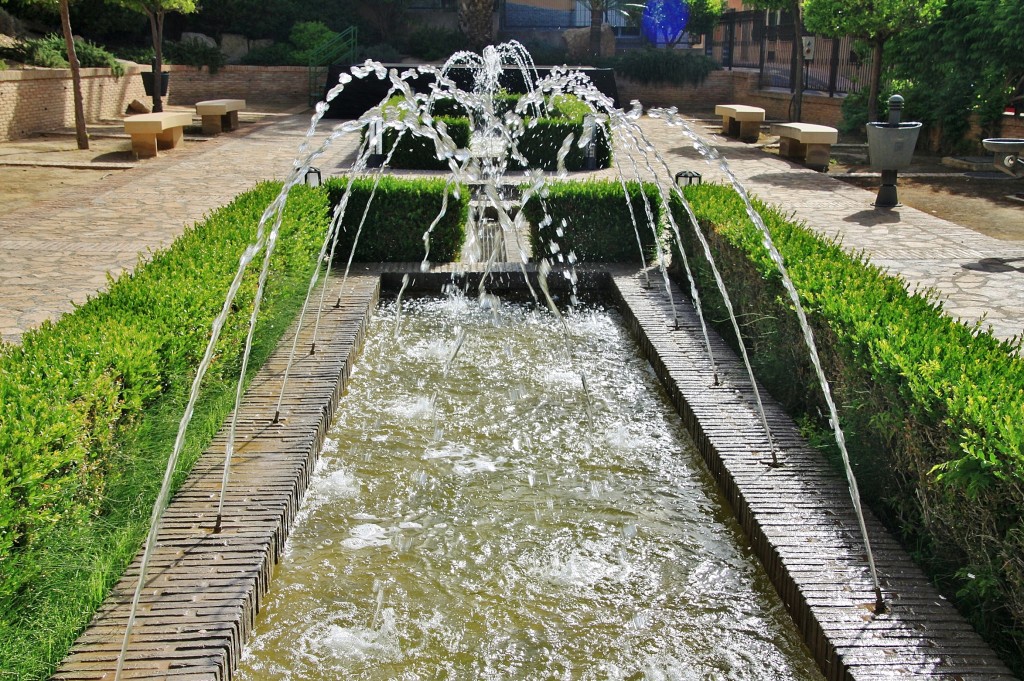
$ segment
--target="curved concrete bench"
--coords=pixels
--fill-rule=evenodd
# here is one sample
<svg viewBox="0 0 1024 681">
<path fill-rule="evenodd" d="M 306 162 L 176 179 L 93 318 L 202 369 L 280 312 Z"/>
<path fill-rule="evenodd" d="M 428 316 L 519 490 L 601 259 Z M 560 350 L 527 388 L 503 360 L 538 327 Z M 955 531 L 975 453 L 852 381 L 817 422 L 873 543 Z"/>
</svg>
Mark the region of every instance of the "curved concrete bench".
<svg viewBox="0 0 1024 681">
<path fill-rule="evenodd" d="M 716 105 L 714 114 L 722 116 L 722 134 L 733 137 L 737 137 L 743 142 L 756 142 L 759 136 L 761 123 L 765 120 L 765 112 L 764 108 L 742 105 Z"/>
<path fill-rule="evenodd" d="M 795 122 L 791 123 L 773 124 L 772 133 L 780 137 L 780 156 L 796 160 L 815 170 L 824 171 L 828 168 L 830 156 L 830 147 L 838 141 L 838 131 L 834 128 L 827 126 L 815 124 Z"/>
<path fill-rule="evenodd" d="M 201 101 L 196 103 L 196 112 L 202 119 L 202 129 L 205 134 L 218 134 L 224 131 L 235 130 L 238 126 L 238 112 L 245 108 L 246 100 L 236 99 L 218 99 Z"/>
<path fill-rule="evenodd" d="M 156 156 L 158 149 L 168 149 L 176 147 L 182 141 L 184 127 L 192 124 L 192 117 L 190 113 L 177 112 L 161 112 L 135 115 L 125 118 L 124 122 L 125 132 L 131 136 L 132 144 L 132 150 L 138 158 L 150 158 Z"/>
</svg>

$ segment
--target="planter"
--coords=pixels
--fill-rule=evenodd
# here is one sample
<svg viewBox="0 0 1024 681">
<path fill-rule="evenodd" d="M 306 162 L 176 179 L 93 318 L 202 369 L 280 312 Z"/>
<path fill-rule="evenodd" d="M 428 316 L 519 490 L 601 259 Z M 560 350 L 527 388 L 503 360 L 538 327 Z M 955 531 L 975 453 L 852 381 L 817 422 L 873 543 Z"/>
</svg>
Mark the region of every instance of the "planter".
<svg viewBox="0 0 1024 681">
<path fill-rule="evenodd" d="M 875 170 L 898 170 L 910 166 L 922 124 L 921 122 L 890 123 L 872 122 L 867 124 L 867 132 L 870 166 Z"/>
<path fill-rule="evenodd" d="M 143 72 L 140 74 L 142 78 L 146 95 L 150 97 L 154 96 L 153 79 L 153 72 Z M 169 82 L 169 72 L 161 72 L 161 86 L 160 97 L 167 97 Z"/>
</svg>

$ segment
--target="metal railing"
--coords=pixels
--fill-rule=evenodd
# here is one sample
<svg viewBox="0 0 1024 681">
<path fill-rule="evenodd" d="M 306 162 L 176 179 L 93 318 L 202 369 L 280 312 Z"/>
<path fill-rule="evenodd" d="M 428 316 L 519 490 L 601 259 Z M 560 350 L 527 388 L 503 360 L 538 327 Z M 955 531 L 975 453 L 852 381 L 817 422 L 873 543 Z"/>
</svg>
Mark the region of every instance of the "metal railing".
<svg viewBox="0 0 1024 681">
<path fill-rule="evenodd" d="M 803 41 L 795 38 L 791 20 L 786 12 L 781 14 L 760 10 L 726 13 L 707 42 L 706 53 L 727 69 L 738 68 L 753 68 L 759 70 L 759 83 L 761 87 L 773 87 L 794 90 L 797 82 L 797 49 L 804 49 Z M 802 37 L 811 39 L 811 59 L 806 59 L 803 75 L 804 89 L 825 92 L 830 96 L 857 91 L 868 79 L 870 65 L 857 58 L 852 37 L 835 39 L 807 35 Z"/>
<path fill-rule="evenodd" d="M 356 54 L 358 33 L 355 27 L 349 27 L 331 40 L 320 45 L 314 50 L 309 59 L 309 102 L 311 106 L 315 104 L 321 99 L 322 91 L 330 66 L 343 62 L 351 62 L 355 60 Z"/>
</svg>

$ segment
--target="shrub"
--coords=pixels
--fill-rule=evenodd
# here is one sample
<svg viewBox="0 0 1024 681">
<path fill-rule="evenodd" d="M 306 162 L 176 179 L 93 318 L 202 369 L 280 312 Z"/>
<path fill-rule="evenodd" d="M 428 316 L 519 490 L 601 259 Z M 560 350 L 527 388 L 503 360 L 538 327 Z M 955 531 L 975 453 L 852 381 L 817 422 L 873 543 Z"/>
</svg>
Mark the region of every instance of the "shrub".
<svg viewBox="0 0 1024 681">
<path fill-rule="evenodd" d="M 0 516 L 0 658 L 14 678 L 46 678 L 139 548 L 197 364 L 208 342 L 210 322 L 220 310 L 241 253 L 253 239 L 258 218 L 280 189 L 280 184 L 262 184 L 188 230 L 166 251 L 159 252 L 70 314 L 25 334 L 21 346 L 0 344 Z M 254 367 L 270 352 L 300 302 L 327 224 L 327 194 L 300 187 L 292 191 L 272 265 L 272 283 L 265 296 Z M 224 328 L 189 439 L 190 451 L 183 456 L 182 475 L 203 450 L 230 409 L 256 281 L 248 276 L 236 301 L 237 309 Z"/>
<path fill-rule="evenodd" d="M 550 112 L 550 118 L 539 119 L 524 129 L 517 142 L 518 151 L 526 160 L 526 167 L 555 170 L 558 165 L 557 155 L 566 137 L 571 134 L 578 138 L 582 134 L 584 117 L 592 111 L 586 103 L 573 96 L 556 97 Z M 406 133 L 388 163 L 392 168 L 435 170 L 448 170 L 448 162 L 439 160 L 433 141 Z M 470 141 L 470 120 L 464 116 L 465 108 L 446 97 L 435 102 L 432 111 L 435 120 L 443 121 L 452 140 L 458 148 L 468 148 Z M 598 131 L 595 135 L 597 168 L 611 167 L 611 146 L 609 136 Z M 565 159 L 565 167 L 570 170 L 582 170 L 586 168 L 586 151 L 573 143 Z M 521 95 L 502 93 L 496 96 L 495 110 L 498 115 L 513 109 Z M 384 133 L 384 149 L 386 155 L 398 138 L 398 131 L 390 128 Z M 398 105 L 403 99 L 397 95 L 385 104 L 385 108 Z M 510 158 L 510 168 L 523 168 L 523 164 Z"/>
<path fill-rule="evenodd" d="M 256 48 L 251 50 L 240 59 L 243 64 L 265 66 L 288 65 L 305 65 L 305 63 L 299 60 L 291 46 L 285 43 L 272 43 L 274 44 Z"/>
<path fill-rule="evenodd" d="M 665 49 L 631 50 L 623 55 L 600 61 L 601 66 L 613 68 L 617 74 L 627 77 L 640 83 L 666 83 L 680 85 L 698 85 L 706 79 L 709 73 L 721 67 L 707 56 Z"/>
<path fill-rule="evenodd" d="M 461 31 L 429 26 L 418 28 L 409 34 L 406 41 L 406 50 L 409 55 L 428 61 L 438 61 L 446 59 L 456 52 L 469 49 L 469 42 Z"/>
<path fill-rule="evenodd" d="M 760 209 L 805 306 L 837 404 L 863 497 L 906 544 L 979 629 L 1019 672 L 1024 666 L 1024 485 L 1024 360 L 1017 354 L 1018 346 L 951 320 L 931 296 L 908 293 L 903 282 L 760 204 Z M 821 415 L 827 412 L 782 282 L 740 200 L 729 188 L 704 185 L 685 190 L 709 239 L 738 315 L 745 319 L 744 334 L 756 371 L 772 393 L 797 417 L 813 440 L 828 445 L 832 431 Z M 703 257 L 691 257 L 709 320 L 726 318 Z M 688 253 L 702 253 L 687 228 L 683 240 Z M 678 204 L 673 209 L 681 224 L 689 224 Z"/>
<path fill-rule="evenodd" d="M 550 185 L 545 195 L 532 197 L 522 208 L 530 226 L 530 243 L 535 258 L 551 256 L 560 261 L 571 252 L 581 261 L 600 262 L 635 262 L 650 259 L 655 251 L 655 229 L 660 233 L 661 209 L 656 186 L 650 184 L 628 183 L 629 205 L 626 200 L 621 183 L 613 181 L 592 181 L 588 182 L 558 182 Z M 644 206 L 645 197 L 651 209 L 655 227 L 653 231 Z M 637 220 L 635 231 L 632 215 Z"/>
<path fill-rule="evenodd" d="M 172 42 L 168 43 L 164 46 L 164 54 L 171 63 L 195 66 L 199 68 L 206 66 L 211 74 L 216 73 L 226 62 L 226 58 L 219 48 L 210 45 L 200 40 L 193 39 L 176 43 Z"/>
<path fill-rule="evenodd" d="M 289 35 L 289 41 L 292 46 L 295 59 L 301 64 L 308 64 L 311 58 L 321 46 L 336 38 L 338 34 L 332 30 L 324 23 L 317 21 L 303 21 L 294 23 Z"/>
<path fill-rule="evenodd" d="M 451 262 L 457 260 L 465 238 L 465 226 L 468 215 L 469 193 L 465 187 L 449 187 L 444 179 L 404 180 L 386 176 L 381 178 L 361 232 L 354 260 L 360 262 L 417 262 L 424 258 L 424 233 L 441 212 L 444 195 L 448 191 L 448 205 L 442 218 L 430 233 L 429 260 L 435 262 Z M 373 187 L 373 179 L 359 178 L 353 182 L 336 252 L 335 263 L 347 262 Z M 332 206 L 337 206 L 341 201 L 348 183 L 348 178 L 333 178 L 325 182 Z"/>
<path fill-rule="evenodd" d="M 362 62 L 368 59 L 385 63 L 390 63 L 399 62 L 403 56 L 395 47 L 388 43 L 379 43 L 372 45 L 359 47 L 356 61 Z"/>
<path fill-rule="evenodd" d="M 28 40 L 13 48 L 8 48 L 0 52 L 1 56 L 35 66 L 50 68 L 70 68 L 67 60 L 65 42 L 62 36 L 57 34 L 51 34 L 42 38 Z M 86 68 L 109 68 L 115 76 L 121 77 L 124 73 L 124 67 L 112 54 L 88 41 L 75 39 L 75 49 L 80 65 Z"/>
</svg>

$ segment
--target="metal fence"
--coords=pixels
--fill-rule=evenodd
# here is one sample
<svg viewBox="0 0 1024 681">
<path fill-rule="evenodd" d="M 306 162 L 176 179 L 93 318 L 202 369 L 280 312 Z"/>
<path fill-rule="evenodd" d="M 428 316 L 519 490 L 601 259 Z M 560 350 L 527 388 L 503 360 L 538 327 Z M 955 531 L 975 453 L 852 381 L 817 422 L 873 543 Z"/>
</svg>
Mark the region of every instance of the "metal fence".
<svg viewBox="0 0 1024 681">
<path fill-rule="evenodd" d="M 499 24 L 502 30 L 562 30 L 587 27 L 591 25 L 590 11 L 586 3 L 579 0 L 502 0 L 499 4 Z M 617 12 L 605 12 L 604 22 L 609 24 L 617 34 L 632 35 L 639 35 L 639 28 L 629 26 L 628 18 Z"/>
<path fill-rule="evenodd" d="M 807 58 L 802 76 L 805 89 L 821 91 L 831 95 L 854 92 L 868 81 L 870 64 L 859 59 L 855 52 L 852 38 L 829 39 L 818 36 L 801 36 L 801 40 L 795 40 L 792 21 L 788 14 L 761 10 L 736 12 L 726 12 L 706 45 L 706 53 L 727 69 L 738 68 L 750 68 L 759 69 L 759 87 L 774 87 L 794 90 L 797 82 L 797 49 L 803 49 Z"/>
</svg>

